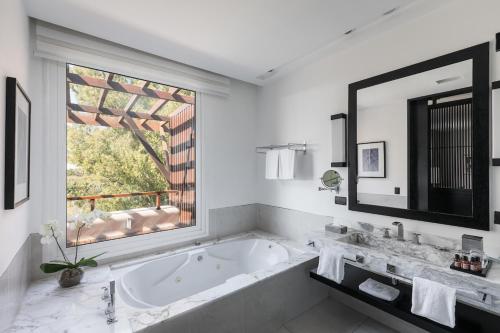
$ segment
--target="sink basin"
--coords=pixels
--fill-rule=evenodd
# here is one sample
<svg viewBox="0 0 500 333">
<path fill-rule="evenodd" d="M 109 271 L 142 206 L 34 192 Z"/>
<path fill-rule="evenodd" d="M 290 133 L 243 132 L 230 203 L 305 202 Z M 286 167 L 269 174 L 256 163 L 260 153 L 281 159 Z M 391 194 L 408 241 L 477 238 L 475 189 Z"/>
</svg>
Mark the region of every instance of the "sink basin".
<svg viewBox="0 0 500 333">
<path fill-rule="evenodd" d="M 419 245 L 407 240 L 403 241 L 399 241 L 393 238 L 389 239 L 375 236 L 367 233 L 356 232 L 337 240 L 340 242 L 349 244 L 376 251 L 390 255 L 411 257 L 441 266 L 449 266 L 453 259 L 454 253 L 450 250 L 442 249 L 432 245 L 424 244 Z"/>
</svg>

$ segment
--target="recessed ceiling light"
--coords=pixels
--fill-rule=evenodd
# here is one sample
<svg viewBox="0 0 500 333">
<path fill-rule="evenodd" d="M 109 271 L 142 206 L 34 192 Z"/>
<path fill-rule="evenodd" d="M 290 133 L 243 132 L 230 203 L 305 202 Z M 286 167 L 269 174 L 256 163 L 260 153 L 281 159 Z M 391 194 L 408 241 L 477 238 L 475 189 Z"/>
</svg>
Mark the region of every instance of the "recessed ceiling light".
<svg viewBox="0 0 500 333">
<path fill-rule="evenodd" d="M 269 70 L 265 73 L 258 76 L 256 78 L 260 80 L 264 80 L 267 79 L 272 76 L 276 73 L 275 70 L 276 69 L 271 69 Z"/>
<path fill-rule="evenodd" d="M 398 8 L 399 7 L 395 7 L 383 13 L 382 16 L 390 15 L 391 14 L 395 12 Z"/>
<path fill-rule="evenodd" d="M 461 76 L 453 76 L 455 77 L 451 77 L 440 79 L 441 80 L 436 80 L 435 83 L 439 85 L 442 84 L 447 83 L 458 80 L 462 78 Z"/>
</svg>

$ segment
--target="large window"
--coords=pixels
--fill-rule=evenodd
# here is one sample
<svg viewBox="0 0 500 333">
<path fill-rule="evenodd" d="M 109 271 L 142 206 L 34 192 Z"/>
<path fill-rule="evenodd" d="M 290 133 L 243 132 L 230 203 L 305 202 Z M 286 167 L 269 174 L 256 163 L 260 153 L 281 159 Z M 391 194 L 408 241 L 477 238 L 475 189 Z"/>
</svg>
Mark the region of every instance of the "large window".
<svg viewBox="0 0 500 333">
<path fill-rule="evenodd" d="M 66 77 L 67 129 L 67 246 L 74 246 L 77 242 L 84 244 L 192 226 L 196 225 L 195 128 L 195 92 L 184 89 L 80 66 L 68 64 Z M 88 226 L 79 234 L 71 227 L 76 220 L 88 222 Z"/>
</svg>

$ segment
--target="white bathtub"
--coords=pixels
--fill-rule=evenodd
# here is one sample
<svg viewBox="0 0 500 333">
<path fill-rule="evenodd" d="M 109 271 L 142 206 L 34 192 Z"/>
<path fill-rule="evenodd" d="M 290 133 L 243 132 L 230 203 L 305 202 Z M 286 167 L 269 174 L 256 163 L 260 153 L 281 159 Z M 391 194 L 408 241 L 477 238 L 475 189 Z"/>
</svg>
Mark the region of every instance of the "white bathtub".
<svg viewBox="0 0 500 333">
<path fill-rule="evenodd" d="M 289 254 L 286 248 L 279 244 L 265 239 L 252 238 L 248 239 L 235 240 L 200 248 L 154 260 L 141 264 L 124 274 L 118 281 L 118 291 L 122 299 L 131 306 L 144 308 L 165 306 L 171 303 L 225 283 L 227 280 L 242 274 L 248 274 L 269 268 L 275 265 L 289 260 Z"/>
</svg>

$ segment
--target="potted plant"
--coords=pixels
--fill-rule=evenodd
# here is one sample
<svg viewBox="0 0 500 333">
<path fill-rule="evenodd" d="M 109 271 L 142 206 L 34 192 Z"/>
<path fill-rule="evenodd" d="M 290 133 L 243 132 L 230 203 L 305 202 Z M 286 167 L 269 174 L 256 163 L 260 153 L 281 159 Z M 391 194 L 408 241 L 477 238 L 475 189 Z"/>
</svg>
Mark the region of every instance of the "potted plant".
<svg viewBox="0 0 500 333">
<path fill-rule="evenodd" d="M 95 259 L 104 253 L 88 258 L 83 257 L 78 260 L 78 251 L 80 235 L 83 229 L 89 227 L 95 219 L 100 218 L 105 214 L 94 211 L 89 214 L 83 215 L 77 215 L 68 223 L 68 227 L 76 229 L 77 236 L 74 259 L 70 260 L 60 245 L 59 238 L 62 237 L 62 233 L 59 229 L 57 220 L 52 220 L 42 225 L 41 236 L 42 234 L 41 242 L 44 246 L 55 241 L 62 256 L 63 260 L 53 260 L 47 263 L 42 263 L 39 268 L 45 273 L 53 273 L 62 271 L 58 278 L 59 285 L 63 288 L 72 287 L 80 283 L 84 273 L 81 267 L 95 267 L 98 265 Z"/>
</svg>

